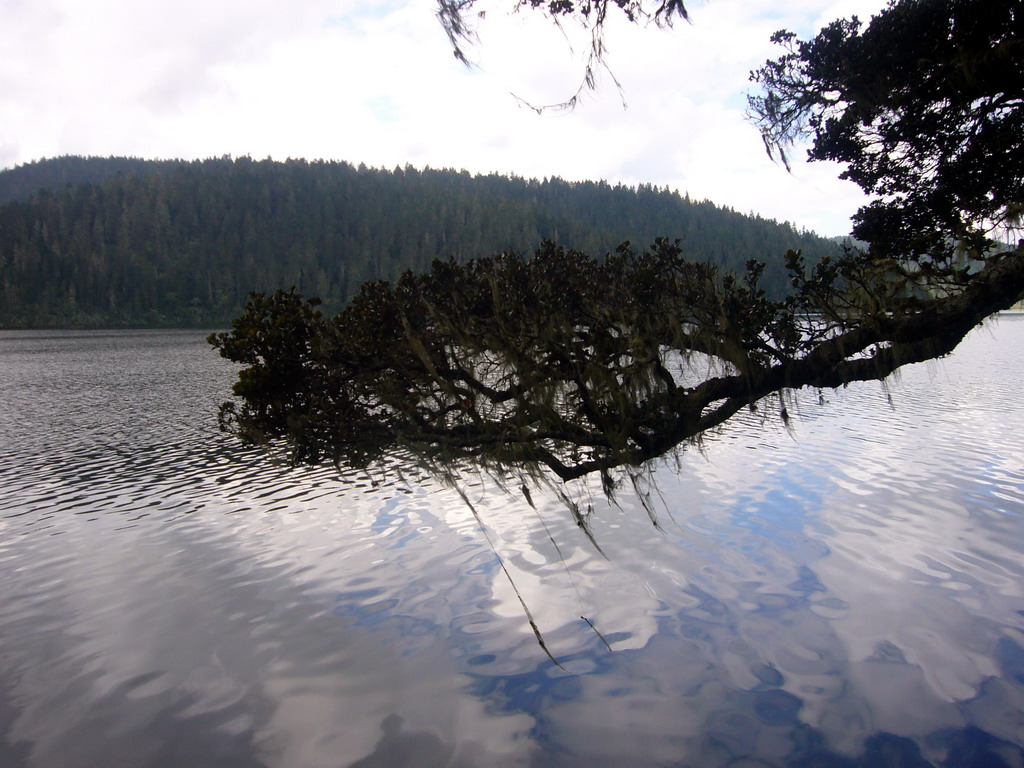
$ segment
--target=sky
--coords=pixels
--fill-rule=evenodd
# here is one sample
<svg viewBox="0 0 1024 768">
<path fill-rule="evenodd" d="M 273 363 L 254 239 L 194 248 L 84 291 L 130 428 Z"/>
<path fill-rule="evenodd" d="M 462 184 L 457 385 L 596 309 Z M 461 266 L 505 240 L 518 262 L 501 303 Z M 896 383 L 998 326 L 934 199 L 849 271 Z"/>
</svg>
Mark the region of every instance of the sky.
<svg viewBox="0 0 1024 768">
<path fill-rule="evenodd" d="M 521 103 L 548 104 L 569 98 L 579 85 L 586 42 L 571 24 L 560 31 L 536 13 L 511 13 L 512 0 L 482 0 L 477 43 L 467 51 L 472 67 L 458 63 L 437 20 L 433 0 L 305 0 L 297 4 L 259 0 L 0 0 L 0 168 L 66 154 L 188 159 L 230 156 L 343 160 L 377 167 L 414 166 L 629 184 L 649 183 L 832 236 L 849 233 L 849 217 L 866 200 L 854 184 L 837 179 L 842 168 L 827 163 L 795 163 L 791 174 L 768 158 L 757 131 L 744 116 L 749 72 L 777 53 L 768 36 L 783 27 L 807 38 L 831 20 L 856 14 L 864 20 L 882 8 L 884 0 L 689 0 L 691 19 L 668 30 L 616 21 L 607 29 L 608 63 L 622 91 L 607 74 L 573 111 L 536 113 Z"/>
</svg>

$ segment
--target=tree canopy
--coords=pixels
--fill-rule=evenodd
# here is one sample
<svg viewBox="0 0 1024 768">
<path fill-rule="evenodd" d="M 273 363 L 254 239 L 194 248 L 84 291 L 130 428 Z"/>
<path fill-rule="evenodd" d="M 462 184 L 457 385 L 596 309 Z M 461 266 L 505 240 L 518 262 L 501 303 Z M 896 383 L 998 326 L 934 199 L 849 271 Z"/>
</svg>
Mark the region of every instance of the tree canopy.
<svg viewBox="0 0 1024 768">
<path fill-rule="evenodd" d="M 242 402 L 224 404 L 221 423 L 248 441 L 285 444 L 293 460 L 365 465 L 397 453 L 439 468 L 468 461 L 506 475 L 551 472 L 564 481 L 597 471 L 610 487 L 615 469 L 637 467 L 704 433 L 767 396 L 802 387 L 838 387 L 852 381 L 884 378 L 902 365 L 946 355 L 975 325 L 1024 296 L 1024 248 L 996 241 L 994 227 L 1011 222 L 1020 208 L 1024 159 L 1020 136 L 1021 90 L 1007 91 L 1020 77 L 1020 11 L 982 0 L 898 0 L 863 29 L 857 20 L 834 22 L 809 43 L 779 32 L 787 52 L 752 75 L 765 91 L 751 98 L 751 109 L 771 151 L 785 150 L 802 134 L 812 138 L 811 158 L 844 159 L 848 176 L 878 198 L 859 213 L 856 232 L 870 247 L 810 263 L 796 250 L 786 254 L 791 291 L 772 298 L 759 286 L 764 265 L 752 259 L 742 275 L 724 273 L 711 264 L 688 262 L 677 242 L 661 238 L 645 251 L 626 245 L 600 258 L 545 243 L 529 258 L 513 252 L 460 264 L 439 259 L 426 274 L 407 273 L 395 283 L 370 282 L 340 314 L 330 318 L 293 290 L 254 296 L 231 331 L 210 337 L 223 356 L 245 365 L 234 391 Z"/>
<path fill-rule="evenodd" d="M 877 197 L 855 215 L 854 237 L 869 243 L 879 257 L 922 259 L 941 264 L 964 254 L 976 259 L 1001 248 L 991 236 L 1019 222 L 1024 209 L 1024 151 L 1024 8 L 1001 0 L 904 0 L 892 3 L 865 27 L 855 18 L 832 22 L 810 41 L 799 41 L 793 33 L 781 31 L 772 38 L 788 51 L 751 75 L 765 91 L 749 98 L 751 111 L 770 153 L 777 152 L 785 162 L 787 149 L 802 138 L 811 138 L 810 160 L 834 160 L 846 165 L 841 175 Z"/>
</svg>

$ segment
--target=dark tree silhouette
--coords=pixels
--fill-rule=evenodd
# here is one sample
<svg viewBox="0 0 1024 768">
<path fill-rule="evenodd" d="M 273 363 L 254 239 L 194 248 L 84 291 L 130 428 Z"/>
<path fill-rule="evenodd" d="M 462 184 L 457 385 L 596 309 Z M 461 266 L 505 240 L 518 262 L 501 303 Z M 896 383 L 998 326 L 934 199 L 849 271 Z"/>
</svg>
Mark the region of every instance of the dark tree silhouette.
<svg viewBox="0 0 1024 768">
<path fill-rule="evenodd" d="M 859 213 L 856 232 L 870 247 L 806 266 L 799 252 L 787 253 L 792 291 L 774 299 L 758 287 L 763 265 L 751 260 L 743 276 L 724 274 L 711 264 L 686 262 L 675 241 L 661 240 L 640 253 L 626 245 L 600 259 L 546 243 L 530 258 L 511 253 L 465 263 L 437 261 L 428 273 L 368 284 L 344 311 L 329 319 L 294 291 L 254 296 L 231 332 L 210 337 L 223 356 L 246 365 L 234 390 L 242 403 L 222 407 L 222 424 L 248 441 L 284 443 L 294 460 L 364 465 L 397 454 L 443 469 L 469 461 L 502 475 L 552 472 L 564 481 L 597 471 L 611 488 L 614 469 L 635 467 L 703 434 L 768 395 L 802 387 L 837 387 L 852 381 L 884 378 L 902 365 L 946 355 L 975 325 L 1024 296 L 1024 245 L 1002 245 L 991 235 L 1014 220 L 1022 204 L 1021 11 L 1008 3 L 960 0 L 901 0 L 873 19 L 864 31 L 855 20 L 835 22 L 806 44 L 783 32 L 776 37 L 789 51 L 751 76 L 766 90 L 750 102 L 770 150 L 782 150 L 805 132 L 812 140 L 811 158 L 844 159 L 848 176 L 879 198 Z"/>
<path fill-rule="evenodd" d="M 801 41 L 785 30 L 772 37 L 788 51 L 751 75 L 765 92 L 749 97 L 751 112 L 769 150 L 788 162 L 786 150 L 802 137 L 811 138 L 810 160 L 835 160 L 847 165 L 841 175 L 878 197 L 855 215 L 854 236 L 869 243 L 876 255 L 940 265 L 963 257 L 980 258 L 1001 247 L 989 237 L 1008 224 L 1018 224 L 1024 209 L 1024 141 L 1024 7 L 999 0 L 902 0 L 881 11 L 863 31 L 856 18 L 832 22 L 811 41 Z"/>
</svg>

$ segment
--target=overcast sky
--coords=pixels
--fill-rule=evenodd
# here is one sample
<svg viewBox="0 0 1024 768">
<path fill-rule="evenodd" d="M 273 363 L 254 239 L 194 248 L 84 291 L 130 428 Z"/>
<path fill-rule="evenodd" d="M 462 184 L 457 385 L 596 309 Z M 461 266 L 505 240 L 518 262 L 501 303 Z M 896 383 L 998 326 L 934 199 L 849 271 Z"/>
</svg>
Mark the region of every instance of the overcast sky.
<svg viewBox="0 0 1024 768">
<path fill-rule="evenodd" d="M 825 22 L 857 13 L 864 20 L 883 6 L 882 0 L 690 0 L 692 24 L 679 23 L 671 30 L 616 23 L 608 29 L 609 63 L 624 93 L 607 77 L 573 112 L 536 115 L 511 94 L 538 104 L 560 101 L 574 93 L 582 72 L 582 45 L 533 13 L 509 14 L 511 0 L 491 1 L 468 69 L 455 60 L 429 0 L 304 0 L 300 3 L 249 0 L 0 0 L 0 168 L 63 154 L 196 158 L 231 155 L 338 159 L 375 166 L 414 165 L 639 184 L 647 182 L 831 235 L 848 233 L 849 217 L 864 200 L 854 185 L 837 180 L 838 168 L 819 163 L 795 165 L 791 175 L 767 158 L 757 132 L 744 118 L 748 73 L 775 52 L 767 37 L 781 27 L 809 37 Z"/>
</svg>

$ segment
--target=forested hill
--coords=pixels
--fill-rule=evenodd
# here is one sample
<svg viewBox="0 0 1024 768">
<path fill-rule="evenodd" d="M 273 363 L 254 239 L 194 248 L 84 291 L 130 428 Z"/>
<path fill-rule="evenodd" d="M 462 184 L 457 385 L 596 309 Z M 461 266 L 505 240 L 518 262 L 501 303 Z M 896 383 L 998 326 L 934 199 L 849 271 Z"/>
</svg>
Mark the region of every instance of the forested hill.
<svg viewBox="0 0 1024 768">
<path fill-rule="evenodd" d="M 596 182 L 543 181 L 408 167 L 388 171 L 340 162 L 256 161 L 246 157 L 180 162 L 111 158 L 66 157 L 32 163 L 0 174 L 0 327 L 224 325 L 239 312 L 249 291 L 293 286 L 324 299 L 328 310 L 339 309 L 363 281 L 394 278 L 406 269 L 423 270 L 436 258 L 466 259 L 511 249 L 530 253 L 543 238 L 593 253 L 604 253 L 626 240 L 643 247 L 660 235 L 682 240 L 691 259 L 712 260 L 729 269 L 742 269 L 750 257 L 769 262 L 768 288 L 784 290 L 781 257 L 789 248 L 801 248 L 810 259 L 836 251 L 836 244 L 790 226 L 741 214 L 646 185 L 635 188 Z"/>
<path fill-rule="evenodd" d="M 66 156 L 55 159 L 31 162 L 0 172 L 0 204 L 15 200 L 26 199 L 34 193 L 44 189 L 59 190 L 85 183 L 97 183 L 109 178 L 150 173 L 155 170 L 172 168 L 182 162 L 175 160 L 149 160 L 132 157 L 112 157 L 106 158 L 71 156 Z"/>
</svg>

